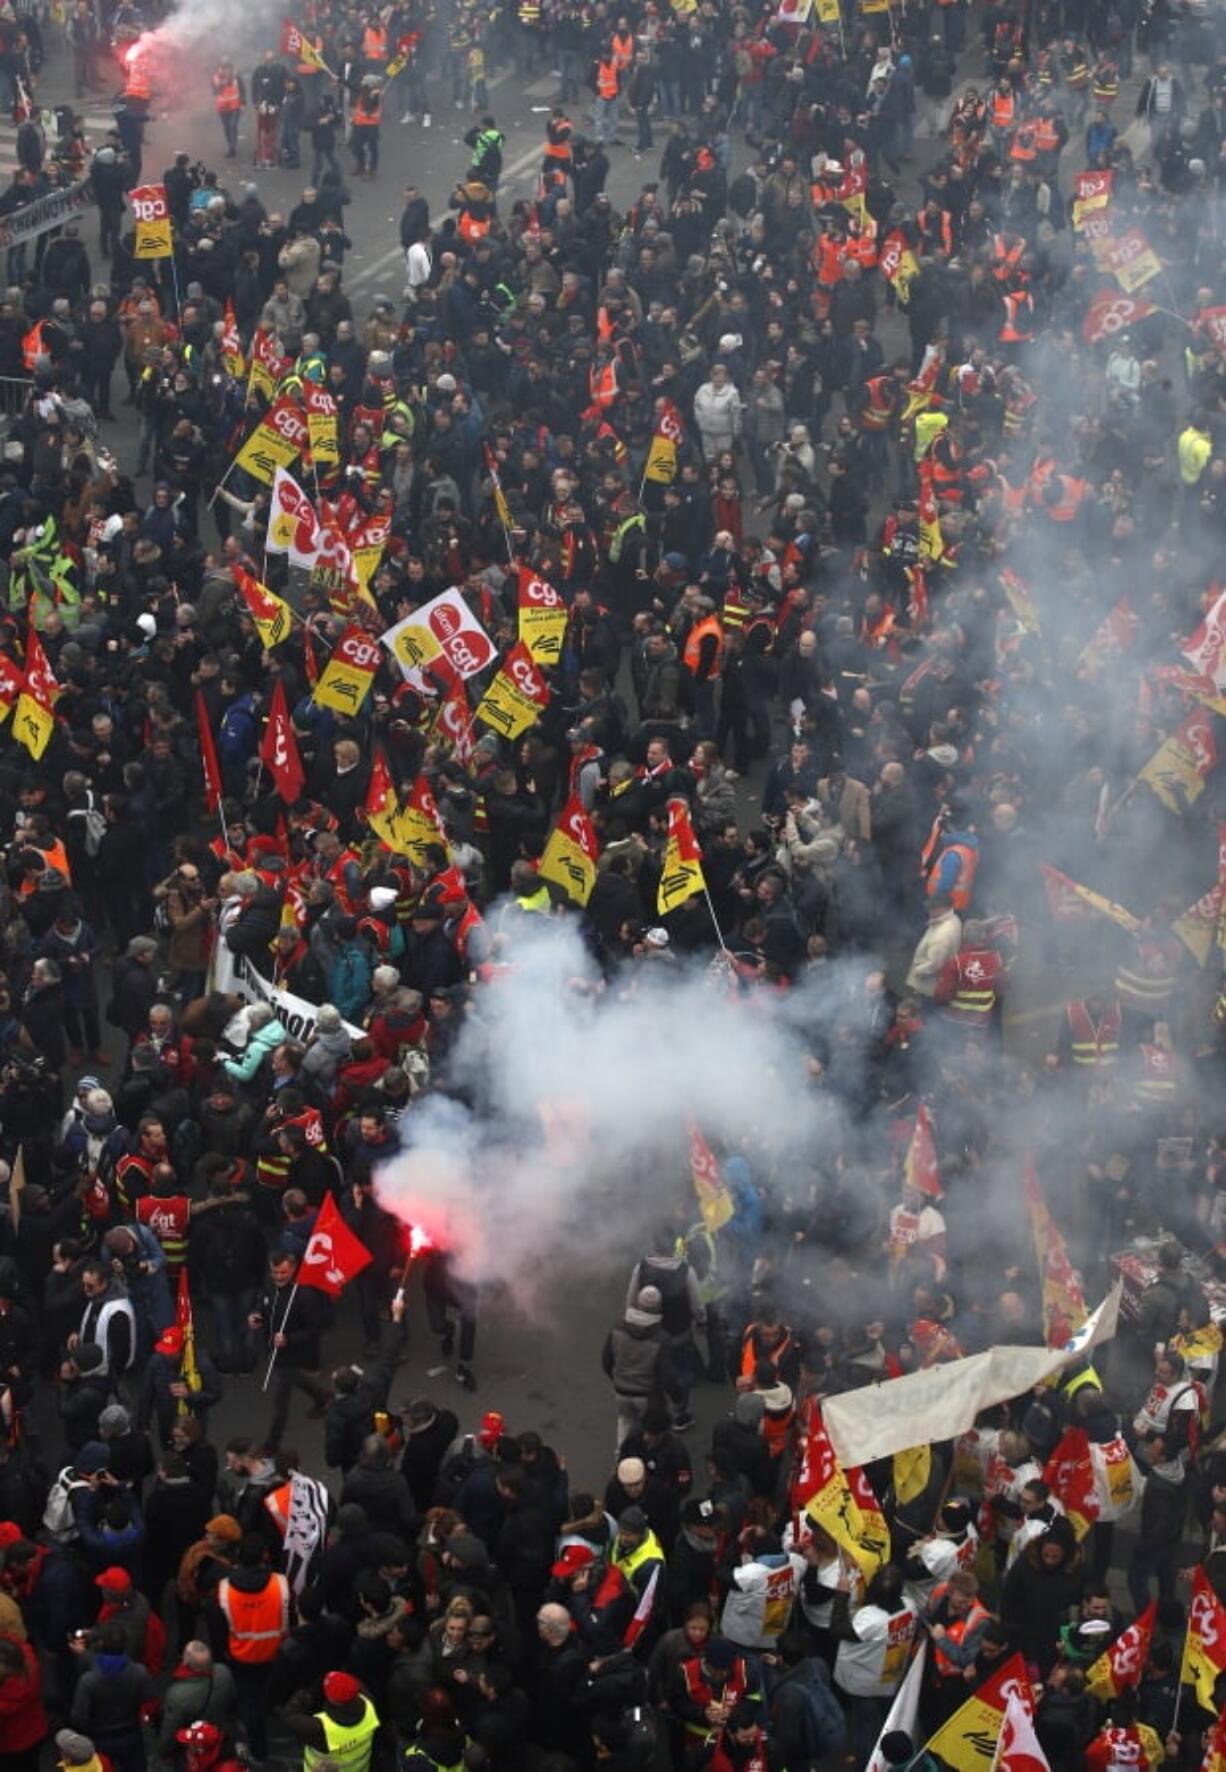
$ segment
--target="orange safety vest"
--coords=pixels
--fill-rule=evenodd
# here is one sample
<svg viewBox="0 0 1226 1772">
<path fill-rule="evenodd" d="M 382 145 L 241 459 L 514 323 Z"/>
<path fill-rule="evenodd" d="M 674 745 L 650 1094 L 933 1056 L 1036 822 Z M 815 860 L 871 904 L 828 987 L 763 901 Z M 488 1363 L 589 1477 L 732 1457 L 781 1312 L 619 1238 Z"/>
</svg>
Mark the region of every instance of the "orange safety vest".
<svg viewBox="0 0 1226 1772">
<path fill-rule="evenodd" d="M 999 342 L 1027 342 L 1033 338 L 1033 332 L 1028 329 L 1027 321 L 1033 317 L 1033 303 L 1029 293 L 1023 290 L 1005 296 L 1005 319 L 998 335 Z"/>
<path fill-rule="evenodd" d="M 43 333 L 44 321 L 40 320 L 23 336 L 22 344 L 23 361 L 27 369 L 33 370 L 38 357 L 44 354 Z"/>
<path fill-rule="evenodd" d="M 882 431 L 887 429 L 893 416 L 896 387 L 893 377 L 883 375 L 872 378 L 864 385 L 868 399 L 859 416 L 862 430 Z M 891 391 L 887 397 L 887 389 Z"/>
<path fill-rule="evenodd" d="M 945 1638 L 941 1641 L 934 1641 L 936 1671 L 943 1678 L 961 1678 L 963 1672 L 943 1650 L 943 1640 L 959 1645 L 967 1635 L 979 1627 L 990 1615 L 985 1607 L 976 1598 L 965 1617 L 947 1622 L 945 1626 Z M 942 1583 L 934 1590 L 931 1604 L 936 1606 L 948 1591 L 948 1583 Z"/>
<path fill-rule="evenodd" d="M 218 113 L 225 114 L 241 110 L 241 101 L 238 82 L 235 77 L 225 84 L 215 88 L 216 92 L 215 106 Z"/>
<path fill-rule="evenodd" d="M 362 46 L 364 57 L 369 60 L 382 62 L 387 60 L 388 41 L 386 29 L 369 23 L 364 30 Z"/>
<path fill-rule="evenodd" d="M 1086 481 L 1066 475 L 1060 476 L 1063 492 L 1060 503 L 1047 509 L 1047 515 L 1050 521 L 1061 523 L 1072 522 L 1076 517 L 1081 503 L 1086 493 Z"/>
<path fill-rule="evenodd" d="M 284 1539 L 289 1521 L 290 1502 L 292 1493 L 292 1484 L 287 1480 L 282 1486 L 270 1492 L 264 1497 L 263 1506 L 270 1517 L 280 1537 Z"/>
<path fill-rule="evenodd" d="M 1003 94 L 995 90 L 991 96 L 991 125 L 998 130 L 1006 130 L 1013 125 L 1016 107 L 1014 97 L 1011 92 Z"/>
<path fill-rule="evenodd" d="M 359 102 L 354 108 L 352 114 L 352 122 L 354 127 L 362 127 L 375 128 L 379 127 L 381 120 L 381 98 L 376 97 L 372 106 L 369 100 Z"/>
<path fill-rule="evenodd" d="M 480 217 L 465 209 L 460 214 L 457 226 L 457 231 L 463 240 L 472 240 L 482 238 L 490 232 L 491 222 L 490 217 Z"/>
<path fill-rule="evenodd" d="M 619 89 L 618 64 L 614 61 L 602 61 L 598 63 L 597 78 L 597 92 L 600 99 L 611 100 L 618 96 Z"/>
<path fill-rule="evenodd" d="M 938 861 L 948 854 L 955 854 L 959 859 L 959 872 L 956 883 L 950 890 L 951 901 L 954 909 L 960 913 L 966 909 L 970 902 L 978 863 L 978 850 L 966 844 L 956 842 L 948 845 L 939 852 Z M 927 880 L 926 896 L 934 896 L 938 889 L 939 868 L 934 866 Z"/>
<path fill-rule="evenodd" d="M 695 624 L 687 637 L 683 655 L 683 664 L 692 676 L 699 671 L 703 639 L 713 634 L 717 642 L 715 662 L 710 673 L 712 680 L 720 675 L 724 650 L 724 639 L 722 627 L 717 616 L 711 613 Z"/>
<path fill-rule="evenodd" d="M 623 70 L 631 65 L 634 55 L 634 39 L 632 34 L 628 32 L 620 36 L 614 34 L 611 39 L 610 49 L 614 62 L 618 68 Z"/>
<path fill-rule="evenodd" d="M 128 72 L 123 97 L 141 100 L 148 100 L 151 96 L 151 87 L 147 76 L 136 68 L 130 68 Z"/>
<path fill-rule="evenodd" d="M 570 162 L 572 155 L 569 136 L 573 126 L 568 118 L 564 117 L 547 126 L 548 132 L 544 152 L 545 157 Z"/>
<path fill-rule="evenodd" d="M 1106 1009 L 1099 1023 L 1095 1025 L 1084 1001 L 1069 1002 L 1066 1008 L 1066 1015 L 1071 1035 L 1071 1054 L 1074 1064 L 1094 1068 L 1108 1068 L 1118 1061 L 1121 1014 L 1119 1003 L 1113 1004 Z"/>
<path fill-rule="evenodd" d="M 62 874 L 66 882 L 71 883 L 71 873 L 67 853 L 62 840 L 56 837 L 47 848 L 40 848 L 36 845 L 30 845 L 31 848 L 37 848 L 39 853 L 44 855 L 47 868 L 55 868 Z"/>
<path fill-rule="evenodd" d="M 611 406 L 616 399 L 619 391 L 615 364 L 611 361 L 598 371 L 594 366 L 589 372 L 589 391 L 593 403 L 603 409 Z"/>
<path fill-rule="evenodd" d="M 845 246 L 841 240 L 823 232 L 814 250 L 818 281 L 824 287 L 831 288 L 844 278 Z"/>
<path fill-rule="evenodd" d="M 1026 249 L 1026 241 L 1019 241 L 1011 246 L 1007 246 L 1003 236 L 998 234 L 994 239 L 992 251 L 993 261 L 993 274 L 999 281 L 1012 281 L 1014 273 L 1019 266 Z"/>
<path fill-rule="evenodd" d="M 1016 132 L 1010 147 L 1010 156 L 1014 161 L 1029 162 L 1035 159 L 1038 151 L 1036 139 L 1038 125 L 1035 120 L 1021 125 Z"/>
<path fill-rule="evenodd" d="M 268 1664 L 276 1657 L 280 1644 L 288 1633 L 290 1621 L 290 1590 L 286 1576 L 270 1572 L 265 1588 L 257 1593 L 247 1592 L 235 1587 L 229 1578 L 223 1579 L 218 1590 L 218 1604 L 226 1620 L 228 1631 L 228 1653 L 231 1660 L 246 1665 Z"/>
</svg>

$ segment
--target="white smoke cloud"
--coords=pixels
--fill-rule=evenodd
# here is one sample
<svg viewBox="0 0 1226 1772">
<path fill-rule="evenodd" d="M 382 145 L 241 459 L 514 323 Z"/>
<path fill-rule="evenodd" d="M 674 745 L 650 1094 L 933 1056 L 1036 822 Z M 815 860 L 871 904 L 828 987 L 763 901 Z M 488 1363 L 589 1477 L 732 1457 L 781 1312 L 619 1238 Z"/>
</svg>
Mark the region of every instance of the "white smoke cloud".
<svg viewBox="0 0 1226 1772">
<path fill-rule="evenodd" d="M 835 1112 L 808 1088 L 805 1039 L 779 1015 L 779 1000 L 739 996 L 703 966 L 647 961 L 606 990 L 573 924 L 551 923 L 516 938 L 511 969 L 479 993 L 457 1047 L 453 1077 L 472 1107 L 449 1096 L 426 1096 L 402 1122 L 404 1152 L 378 1174 L 378 1195 L 402 1219 L 422 1225 L 455 1254 L 458 1270 L 472 1280 L 512 1279 L 521 1303 L 558 1249 L 640 1254 L 651 1228 L 681 1207 L 698 1217 L 689 1179 L 688 1124 L 692 1121 L 712 1143 L 744 1148 L 756 1176 L 804 1160 L 810 1170 Z"/>
</svg>

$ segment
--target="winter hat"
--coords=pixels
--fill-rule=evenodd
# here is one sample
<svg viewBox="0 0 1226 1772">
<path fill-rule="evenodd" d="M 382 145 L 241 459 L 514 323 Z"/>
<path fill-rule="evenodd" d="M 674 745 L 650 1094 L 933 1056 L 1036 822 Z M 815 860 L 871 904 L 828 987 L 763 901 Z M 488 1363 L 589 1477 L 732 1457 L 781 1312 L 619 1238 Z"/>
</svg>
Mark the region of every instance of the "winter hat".
<svg viewBox="0 0 1226 1772">
<path fill-rule="evenodd" d="M 159 1336 L 154 1345 L 154 1351 L 159 1354 L 170 1357 L 176 1358 L 183 1353 L 184 1337 L 182 1329 L 176 1326 L 170 1326 Z"/>
<path fill-rule="evenodd" d="M 222 1513 L 212 1517 L 206 1524 L 205 1532 L 211 1536 L 235 1543 L 242 1539 L 242 1530 L 237 1520 L 229 1514 Z"/>
<path fill-rule="evenodd" d="M 619 1530 L 637 1533 L 644 1532 L 648 1529 L 647 1517 L 643 1509 L 635 1504 L 623 1510 L 617 1521 Z"/>
<path fill-rule="evenodd" d="M 324 1678 L 322 1685 L 323 1694 L 326 1701 L 336 1704 L 347 1704 L 353 1702 L 360 1694 L 360 1683 L 352 1674 L 342 1671 L 330 1671 Z"/>
<path fill-rule="evenodd" d="M 127 1409 L 122 1404 L 112 1403 L 102 1410 L 98 1422 L 100 1433 L 103 1438 L 119 1437 L 127 1434 L 131 1426 L 131 1418 Z"/>
<path fill-rule="evenodd" d="M 78 1371 L 83 1374 L 99 1370 L 105 1362 L 105 1352 L 99 1344 L 86 1342 L 78 1344 L 71 1356 L 72 1362 Z M 77 1469 L 81 1469 L 81 1457 L 90 1448 L 86 1446 L 76 1460 Z"/>
<path fill-rule="evenodd" d="M 714 1637 L 707 1644 L 702 1653 L 702 1660 L 710 1667 L 720 1670 L 730 1670 L 738 1658 L 737 1648 L 732 1642 L 724 1638 Z"/>
<path fill-rule="evenodd" d="M 176 1739 L 181 1745 L 208 1748 L 216 1747 L 222 1739 L 221 1732 L 216 1725 L 206 1720 L 198 1720 L 176 1732 Z"/>
<path fill-rule="evenodd" d="M 109 1468 L 110 1458 L 110 1449 L 100 1441 L 92 1441 L 85 1444 L 77 1455 L 74 1461 L 74 1468 L 77 1473 L 84 1475 L 90 1475 Z M 83 1350 L 79 1346 L 73 1361 L 79 1364 L 79 1356 Z"/>
<path fill-rule="evenodd" d="M 739 1424 L 755 1428 L 759 1427 L 765 1412 L 765 1401 L 761 1392 L 747 1392 L 738 1395 L 734 1404 L 734 1417 Z"/>
<path fill-rule="evenodd" d="M 629 1457 L 621 1459 L 616 1468 L 617 1480 L 624 1488 L 644 1482 L 647 1474 L 646 1466 L 643 1460 L 637 1457 Z"/>
<path fill-rule="evenodd" d="M 55 1734 L 55 1745 L 61 1757 L 61 1763 L 67 1767 L 86 1766 L 95 1758 L 95 1747 L 91 1739 L 66 1727 Z"/>
<path fill-rule="evenodd" d="M 659 1289 L 653 1286 L 645 1286 L 638 1291 L 636 1306 L 639 1312 L 645 1315 L 659 1318 L 662 1312 L 662 1297 Z"/>
<path fill-rule="evenodd" d="M 128 1571 L 118 1566 L 110 1566 L 95 1578 L 95 1585 L 107 1593 L 120 1594 L 131 1592 L 132 1587 L 132 1578 Z"/>
<path fill-rule="evenodd" d="M 486 1451 L 492 1451 L 503 1433 L 504 1419 L 501 1413 L 493 1409 L 484 1413 L 477 1438 Z"/>
<path fill-rule="evenodd" d="M 557 1579 L 564 1579 L 595 1562 L 595 1553 L 589 1545 L 571 1544 L 566 1547 L 558 1561 L 551 1566 L 551 1575 Z"/>
</svg>

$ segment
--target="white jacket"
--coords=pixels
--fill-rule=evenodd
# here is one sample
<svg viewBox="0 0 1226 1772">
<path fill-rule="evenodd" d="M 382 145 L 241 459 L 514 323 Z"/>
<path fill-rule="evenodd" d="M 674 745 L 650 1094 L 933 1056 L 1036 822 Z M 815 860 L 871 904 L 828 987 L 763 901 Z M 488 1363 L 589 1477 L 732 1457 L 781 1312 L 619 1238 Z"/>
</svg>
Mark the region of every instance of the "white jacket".
<svg viewBox="0 0 1226 1772">
<path fill-rule="evenodd" d="M 700 386 L 694 398 L 694 416 L 702 438 L 704 453 L 709 456 L 732 447 L 741 432 L 742 402 L 739 392 L 731 382 L 727 382 L 721 390 L 709 381 Z"/>
</svg>

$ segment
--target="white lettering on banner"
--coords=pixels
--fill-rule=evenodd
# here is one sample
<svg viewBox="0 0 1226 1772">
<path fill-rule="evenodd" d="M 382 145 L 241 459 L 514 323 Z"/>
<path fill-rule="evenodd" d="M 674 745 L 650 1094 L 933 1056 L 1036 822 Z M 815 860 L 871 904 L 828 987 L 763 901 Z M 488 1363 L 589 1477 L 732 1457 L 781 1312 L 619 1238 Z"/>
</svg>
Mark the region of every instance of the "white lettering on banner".
<svg viewBox="0 0 1226 1772">
<path fill-rule="evenodd" d="M 331 1233 L 315 1231 L 312 1236 L 303 1257 L 305 1264 L 309 1266 L 324 1266 L 324 1276 L 332 1286 L 343 1286 L 346 1279 L 345 1269 L 338 1266 L 335 1261 Z"/>
<path fill-rule="evenodd" d="M 317 1006 L 277 986 L 262 976 L 246 956 L 236 956 L 227 948 L 223 937 L 217 948 L 213 970 L 212 989 L 225 994 L 238 995 L 248 1002 L 266 1003 L 273 1008 L 290 1038 L 303 1043 L 307 1042 L 313 1034 L 318 1011 Z M 362 1037 L 362 1030 L 347 1023 L 342 1023 L 353 1039 Z"/>
</svg>

